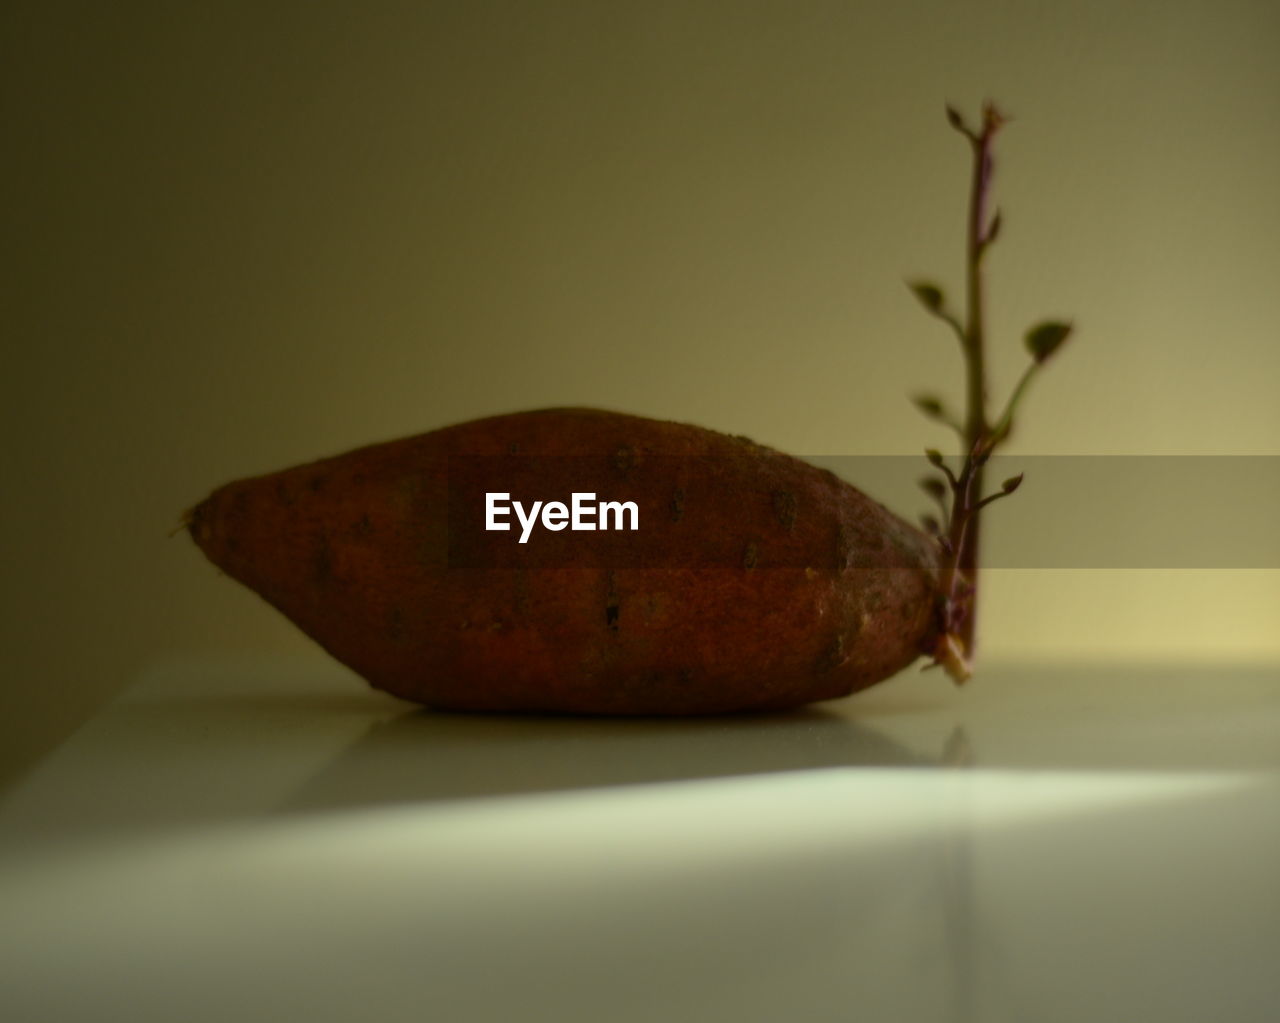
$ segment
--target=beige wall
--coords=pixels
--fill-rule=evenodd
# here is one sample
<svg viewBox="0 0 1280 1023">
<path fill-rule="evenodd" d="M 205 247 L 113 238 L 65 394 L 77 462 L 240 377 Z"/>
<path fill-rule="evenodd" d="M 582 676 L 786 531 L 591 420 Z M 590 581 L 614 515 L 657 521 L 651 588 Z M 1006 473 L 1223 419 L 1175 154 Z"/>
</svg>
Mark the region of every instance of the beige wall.
<svg viewBox="0 0 1280 1023">
<path fill-rule="evenodd" d="M 999 193 L 1007 230 L 991 261 L 996 380 L 1007 387 L 1023 361 L 1015 338 L 1038 315 L 1074 314 L 1082 333 L 1033 394 L 1016 450 L 1037 453 L 1280 453 L 1276 292 L 1280 271 L 1280 8 L 1265 2 L 916 3 L 702 2 L 589 3 L 6 4 L 3 20 L 6 358 L 3 643 L 0 774 L 31 758 L 149 663 L 210 651 L 312 653 L 281 617 L 213 571 L 184 537 L 165 538 L 183 508 L 221 482 L 381 439 L 516 408 L 577 402 L 702 423 L 800 453 L 909 453 L 946 440 L 903 400 L 922 385 L 958 391 L 955 347 L 911 302 L 901 278 L 925 271 L 957 284 L 966 154 L 940 113 L 946 99 L 970 110 L 991 94 L 1018 115 L 1003 141 Z M 989 654 L 1259 656 L 1279 654 L 1277 572 L 1017 572 L 992 573 L 983 624 Z"/>
</svg>

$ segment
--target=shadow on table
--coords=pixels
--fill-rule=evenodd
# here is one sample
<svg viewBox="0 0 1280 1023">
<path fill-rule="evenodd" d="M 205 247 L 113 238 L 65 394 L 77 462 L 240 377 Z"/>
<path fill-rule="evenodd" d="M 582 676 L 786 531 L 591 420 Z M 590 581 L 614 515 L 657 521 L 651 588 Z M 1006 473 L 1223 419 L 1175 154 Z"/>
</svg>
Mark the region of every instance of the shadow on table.
<svg viewBox="0 0 1280 1023">
<path fill-rule="evenodd" d="M 922 756 L 868 726 L 824 710 L 806 709 L 787 713 L 692 719 L 621 719 L 545 716 L 467 715 L 415 710 L 375 725 L 294 793 L 281 810 L 304 811 L 372 804 L 470 798 L 855 766 L 932 766 L 962 756 L 964 737 L 958 730 L 939 757 Z"/>
</svg>

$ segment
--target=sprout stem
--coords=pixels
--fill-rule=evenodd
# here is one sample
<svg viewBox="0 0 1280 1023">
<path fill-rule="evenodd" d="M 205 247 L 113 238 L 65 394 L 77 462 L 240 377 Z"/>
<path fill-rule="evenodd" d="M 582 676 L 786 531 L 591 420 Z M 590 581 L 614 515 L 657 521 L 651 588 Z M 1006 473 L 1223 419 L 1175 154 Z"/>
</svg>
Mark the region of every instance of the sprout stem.
<svg viewBox="0 0 1280 1023">
<path fill-rule="evenodd" d="M 951 550 L 945 558 L 941 583 L 944 622 L 936 657 L 957 684 L 967 680 L 975 653 L 980 527 L 978 512 L 983 486 L 984 466 L 994 438 L 987 416 L 988 386 L 986 360 L 983 257 L 998 228 L 998 219 L 988 224 L 987 207 L 994 172 L 993 139 L 1007 119 L 990 101 L 983 105 L 981 129 L 973 131 L 957 116 L 951 118 L 953 126 L 968 138 L 973 154 L 966 243 L 966 320 L 961 341 L 965 363 L 967 400 L 963 437 L 967 453 L 953 505 L 949 534 Z"/>
<path fill-rule="evenodd" d="M 1012 428 L 1012 417 L 1030 381 L 1040 367 L 1040 363 L 1032 362 L 1027 366 L 1010 396 L 1003 412 L 991 430 L 993 443 L 1000 443 L 1007 438 Z"/>
<path fill-rule="evenodd" d="M 988 409 L 983 264 L 985 253 L 999 235 L 1002 219 L 998 210 L 990 220 L 986 211 L 994 170 L 993 148 L 995 136 L 1009 119 L 989 101 L 983 105 L 981 126 L 975 131 L 952 106 L 947 108 L 948 123 L 969 141 L 973 155 L 966 238 L 966 314 L 964 323 L 949 309 L 940 286 L 922 280 L 908 285 L 927 310 L 950 325 L 960 339 L 966 371 L 966 407 L 963 419 L 951 416 L 939 398 L 917 397 L 916 404 L 926 415 L 957 430 L 965 447 L 960 473 L 953 473 L 936 450 L 925 450 L 929 463 L 943 472 L 953 494 L 949 510 L 939 497 L 947 522 L 944 530 L 935 537 L 942 554 L 936 601 L 938 627 L 933 648 L 928 651 L 958 685 L 970 677 L 975 651 L 981 509 L 1014 492 L 1022 482 L 1022 474 L 1006 479 L 998 492 L 984 497 L 984 469 L 992 453 L 1010 436 L 1016 410 L 1033 376 L 1073 332 L 1070 321 L 1048 320 L 1028 330 L 1025 341 L 1033 361 L 1023 373 L 995 424 L 990 423 Z M 932 476 L 924 488 L 932 495 L 943 483 Z"/>
</svg>

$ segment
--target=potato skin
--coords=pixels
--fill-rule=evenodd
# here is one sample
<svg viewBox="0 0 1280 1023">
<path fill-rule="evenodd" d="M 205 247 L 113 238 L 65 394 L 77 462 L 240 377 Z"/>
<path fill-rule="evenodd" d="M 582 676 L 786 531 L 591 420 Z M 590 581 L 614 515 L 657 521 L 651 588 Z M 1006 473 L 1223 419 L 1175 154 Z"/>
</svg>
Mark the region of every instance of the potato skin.
<svg viewBox="0 0 1280 1023">
<path fill-rule="evenodd" d="M 686 715 L 786 708 L 849 694 L 892 676 L 933 645 L 938 557 L 933 541 L 830 473 L 747 440 L 691 426 L 590 409 L 549 409 L 478 420 L 225 485 L 189 513 L 189 532 L 214 565 L 260 594 L 333 655 L 381 690 L 434 707 L 458 710 L 636 715 Z M 643 497 L 641 530 L 629 534 L 543 533 L 573 547 L 609 540 L 615 553 L 547 566 L 507 566 L 520 532 L 469 531 L 461 552 L 449 521 L 450 492 L 489 484 L 462 478 L 475 466 L 515 455 L 532 459 L 550 476 L 560 464 L 575 466 L 574 481 L 542 480 L 563 501 L 585 471 L 602 500 L 622 483 Z M 670 479 L 680 460 L 715 466 L 714 478 Z"/>
</svg>

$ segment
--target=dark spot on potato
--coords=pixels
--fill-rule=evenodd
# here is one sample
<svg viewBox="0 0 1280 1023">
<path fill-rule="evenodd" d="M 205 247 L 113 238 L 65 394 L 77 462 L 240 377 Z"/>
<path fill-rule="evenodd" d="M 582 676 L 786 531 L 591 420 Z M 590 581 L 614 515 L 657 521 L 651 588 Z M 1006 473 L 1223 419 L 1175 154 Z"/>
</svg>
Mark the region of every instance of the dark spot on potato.
<svg viewBox="0 0 1280 1023">
<path fill-rule="evenodd" d="M 797 513 L 797 499 L 795 494 L 788 490 L 775 490 L 772 494 L 773 511 L 777 520 L 789 533 L 794 529 Z"/>
<path fill-rule="evenodd" d="M 520 445 L 518 441 L 511 441 L 508 445 L 507 450 L 509 455 L 517 455 L 520 451 Z"/>
<path fill-rule="evenodd" d="M 309 478 L 307 484 L 308 488 L 314 493 L 318 493 L 324 489 L 329 479 L 322 473 L 317 473 Z"/>
<path fill-rule="evenodd" d="M 747 570 L 751 570 L 755 568 L 758 562 L 759 556 L 759 549 L 756 541 L 748 541 L 744 547 L 743 556 L 743 567 Z"/>
<path fill-rule="evenodd" d="M 512 596 L 514 613 L 517 618 L 523 618 L 528 613 L 530 605 L 529 580 L 527 569 L 521 567 L 514 570 L 512 574 L 513 590 Z"/>
<path fill-rule="evenodd" d="M 314 550 L 312 559 L 313 580 L 318 583 L 326 583 L 332 580 L 333 574 L 333 560 L 332 551 L 327 538 L 322 535 L 319 539 Z"/>
<path fill-rule="evenodd" d="M 903 536 L 896 531 L 889 531 L 883 550 L 889 556 L 885 559 L 891 567 L 900 568 L 914 567 L 918 560 L 916 553 Z"/>
<path fill-rule="evenodd" d="M 404 610 L 400 607 L 396 606 L 391 608 L 387 620 L 387 629 L 388 637 L 393 641 L 398 641 L 403 637 L 404 631 Z"/>
<path fill-rule="evenodd" d="M 843 633 L 838 633 L 835 637 L 822 652 L 815 663 L 814 670 L 815 675 L 823 675 L 837 668 L 845 659 L 845 641 Z"/>
<path fill-rule="evenodd" d="M 620 598 L 616 588 L 615 574 L 611 571 L 606 574 L 605 621 L 606 627 L 612 631 L 617 631 L 619 626 L 620 604 Z"/>
<path fill-rule="evenodd" d="M 360 518 L 355 522 L 351 528 L 352 533 L 356 536 L 364 538 L 372 535 L 373 531 L 373 525 L 367 514 L 362 514 Z"/>
<path fill-rule="evenodd" d="M 672 522 L 679 522 L 683 516 L 685 500 L 685 491 L 681 488 L 676 488 L 673 493 L 670 504 L 670 513 Z"/>
<path fill-rule="evenodd" d="M 626 473 L 639 464 L 639 453 L 633 445 L 623 445 L 616 450 L 612 457 L 612 463 L 615 469 L 622 473 Z"/>
<path fill-rule="evenodd" d="M 296 503 L 296 496 L 286 484 L 283 479 L 278 479 L 275 488 L 275 495 L 280 504 L 285 507 L 290 507 Z"/>
<path fill-rule="evenodd" d="M 844 569 L 869 570 L 877 567 L 885 560 L 879 554 L 880 542 L 855 525 L 842 524 L 839 528 L 837 543 L 837 568 Z"/>
<path fill-rule="evenodd" d="M 689 688 L 693 680 L 692 672 L 686 666 L 678 669 L 659 668 L 636 679 L 632 689 L 671 693 L 676 690 Z"/>
<path fill-rule="evenodd" d="M 643 671 L 629 673 L 619 680 L 621 690 L 630 696 L 646 696 L 661 685 L 663 678 L 661 671 Z"/>
<path fill-rule="evenodd" d="M 850 567 L 852 562 L 855 541 L 852 532 L 848 526 L 842 523 L 837 527 L 834 546 L 834 557 L 835 567 L 837 571 Z"/>
</svg>

